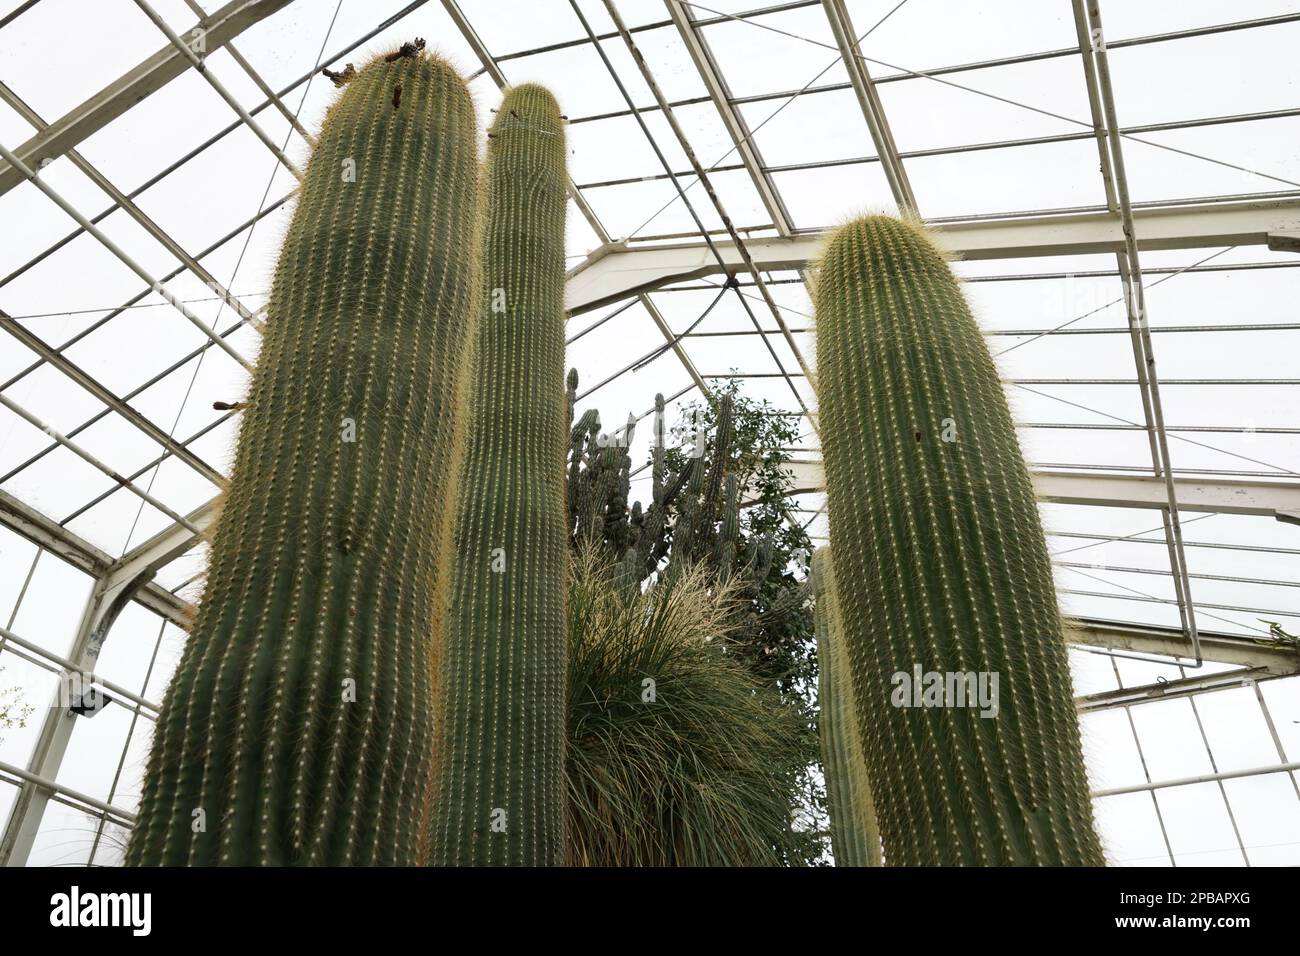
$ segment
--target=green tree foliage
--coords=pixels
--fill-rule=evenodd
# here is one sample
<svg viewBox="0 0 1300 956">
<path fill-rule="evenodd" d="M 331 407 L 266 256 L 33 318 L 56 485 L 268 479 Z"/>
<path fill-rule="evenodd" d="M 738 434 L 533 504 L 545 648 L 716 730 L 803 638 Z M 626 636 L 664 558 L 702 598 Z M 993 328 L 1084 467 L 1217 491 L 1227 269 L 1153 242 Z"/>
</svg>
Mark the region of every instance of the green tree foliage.
<svg viewBox="0 0 1300 956">
<path fill-rule="evenodd" d="M 6 687 L 0 686 L 0 730 L 20 729 L 26 726 L 26 722 L 35 709 L 30 705 L 25 703 L 22 687 L 18 685 L 13 685 Z M 0 666 L 0 673 L 5 669 Z M 4 738 L 0 736 L 0 743 Z"/>
</svg>

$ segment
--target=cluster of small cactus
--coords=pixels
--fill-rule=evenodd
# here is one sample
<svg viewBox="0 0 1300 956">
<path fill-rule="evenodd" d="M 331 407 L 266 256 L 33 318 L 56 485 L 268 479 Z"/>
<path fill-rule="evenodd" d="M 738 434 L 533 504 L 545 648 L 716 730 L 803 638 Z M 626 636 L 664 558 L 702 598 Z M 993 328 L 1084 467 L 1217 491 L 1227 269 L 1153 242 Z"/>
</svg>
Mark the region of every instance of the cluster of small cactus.
<svg viewBox="0 0 1300 956">
<path fill-rule="evenodd" d="M 565 507 L 564 252 L 566 189 L 564 128 L 557 103 L 547 90 L 531 84 L 509 89 L 490 130 L 485 174 L 486 204 L 483 241 L 484 299 L 478 335 L 467 452 L 456 520 L 454 578 L 444 660 L 443 732 L 430 841 L 434 864 L 558 865 L 562 860 L 565 816 L 564 743 L 566 728 L 566 628 L 563 605 L 567 555 Z"/>
<path fill-rule="evenodd" d="M 205 592 L 157 723 L 138 818 L 125 860 L 134 865 L 411 864 L 417 862 L 418 827 L 434 748 L 434 654 L 450 555 L 450 530 L 475 314 L 478 181 L 475 109 L 462 79 L 443 60 L 414 54 L 375 60 L 356 73 L 326 118 L 277 267 L 264 339 L 243 417 L 230 484 L 214 534 Z"/>
<path fill-rule="evenodd" d="M 885 859 L 890 865 L 1101 865 L 1051 570 L 1032 488 L 995 365 L 946 260 L 919 225 L 872 215 L 839 228 L 826 245 L 815 287 L 820 419 L 838 611 Z M 989 675 L 999 680 L 996 716 L 967 706 L 914 706 L 903 680 L 919 673 Z"/>
<path fill-rule="evenodd" d="M 604 547 L 628 585 L 638 585 L 653 574 L 672 576 L 691 564 L 704 563 L 723 581 L 737 575 L 755 585 L 766 578 L 774 560 L 771 542 L 761 534 L 748 544 L 740 539 L 741 490 L 732 459 L 733 396 L 727 392 L 717 398 L 716 428 L 707 438 L 701 431 L 692 436 L 695 443 L 678 468 L 669 471 L 663 394 L 656 394 L 651 451 L 651 502 L 646 508 L 637 500 L 629 505 L 632 464 L 628 451 L 636 430 L 630 421 L 621 435 L 603 434 L 598 413 L 590 409 L 574 420 L 574 399 L 579 381 L 576 369 L 570 369 L 568 382 L 570 418 L 568 494 L 570 544 L 576 549 L 594 543 Z"/>
<path fill-rule="evenodd" d="M 829 815 L 833 859 L 837 866 L 881 866 L 880 837 L 861 745 L 861 737 L 850 685 L 842 632 L 834 602 L 833 567 L 829 548 L 819 548 L 812 557 L 812 574 L 815 599 L 815 624 L 818 659 L 818 725 Z"/>
</svg>

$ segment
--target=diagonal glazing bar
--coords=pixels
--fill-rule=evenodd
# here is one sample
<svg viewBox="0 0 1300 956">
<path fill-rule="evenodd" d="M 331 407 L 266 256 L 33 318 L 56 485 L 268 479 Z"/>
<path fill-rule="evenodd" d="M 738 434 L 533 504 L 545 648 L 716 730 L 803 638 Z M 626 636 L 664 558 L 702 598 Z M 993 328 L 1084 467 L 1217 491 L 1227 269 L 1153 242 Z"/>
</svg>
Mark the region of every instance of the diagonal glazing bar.
<svg viewBox="0 0 1300 956">
<path fill-rule="evenodd" d="M 135 199 L 243 125 L 242 121 L 237 119 L 151 177 L 128 194 L 128 198 Z M 332 66 L 388 28 L 425 4 L 430 0 L 413 0 L 403 8 L 354 41 L 337 51 L 322 62 L 322 66 Z M 66 235 L 0 280 L 0 288 L 81 235 L 84 230 L 79 228 Z M 317 71 L 313 68 L 279 90 L 276 96 L 282 98 L 308 81 Z M 114 203 L 90 219 L 96 224 L 116 210 L 118 204 Z M 256 115 L 271 105 L 269 98 L 251 109 L 249 115 Z M 6 175 L 6 171 L 0 171 L 0 181 Z"/>
<path fill-rule="evenodd" d="M 79 366 L 72 362 L 25 327 L 0 310 L 0 327 L 44 360 L 66 375 L 89 393 L 147 436 L 218 487 L 224 487 L 225 481 L 219 472 L 188 448 L 177 442 L 150 419 L 131 406 Z"/>
<path fill-rule="evenodd" d="M 752 141 L 752 133 L 740 112 L 733 105 L 730 90 L 717 65 L 706 39 L 697 28 L 695 20 L 686 8 L 673 0 L 664 0 L 669 15 L 693 62 L 727 132 L 771 220 L 781 235 L 790 235 L 793 231 L 792 221 L 778 190 L 768 174 L 756 144 Z"/>
<path fill-rule="evenodd" d="M 1201 653 L 1184 547 L 1175 485 L 1160 394 L 1154 352 L 1147 319 L 1141 264 L 1125 168 L 1122 147 L 1098 0 L 1073 0 L 1076 22 L 1081 32 L 1085 24 L 1088 32 L 1080 37 L 1082 57 L 1094 67 L 1086 76 L 1094 117 L 1102 119 L 1110 163 L 1102 165 L 1103 177 L 1108 174 L 1123 228 L 1124 244 L 1118 258 L 1129 321 L 1136 371 L 1142 398 L 1155 476 L 1164 480 L 1168 507 L 1162 511 L 1179 614 L 1198 667 L 1201 663 Z"/>
<path fill-rule="evenodd" d="M 176 523 L 189 529 L 196 534 L 201 533 L 200 529 L 159 500 L 101 461 L 89 452 L 64 436 L 52 427 L 0 392 L 0 403 L 33 426 L 44 432 L 60 444 L 114 481 L 157 509 L 170 518 Z"/>
<path fill-rule="evenodd" d="M 269 136 L 238 101 L 212 73 L 206 69 L 206 65 L 190 45 L 185 42 L 150 5 L 146 0 L 134 0 L 141 10 L 181 53 L 257 137 L 298 180 L 302 181 L 303 173 L 297 166 Z"/>
<path fill-rule="evenodd" d="M 215 292 L 243 318 L 251 321 L 253 314 L 235 296 L 150 217 L 114 185 L 75 149 L 70 149 L 66 155 L 71 162 L 112 199 L 115 204 L 129 215 L 156 240 L 161 244 L 201 281 Z M 39 130 L 49 129 L 48 124 L 4 83 L 0 80 L 0 98 L 6 102 L 28 122 Z"/>
<path fill-rule="evenodd" d="M 188 320 L 241 365 L 251 371 L 251 364 L 245 359 L 227 342 L 219 336 L 146 270 L 50 186 L 44 182 L 18 157 L 0 144 L 0 156 L 34 183 L 39 189 L 87 232 L 93 236 L 156 292 L 174 306 Z"/>
<path fill-rule="evenodd" d="M 233 42 L 225 43 L 225 49 L 236 63 L 255 84 L 259 90 L 293 128 L 313 149 L 316 145 L 317 138 L 304 128 L 295 113 L 288 108 L 253 67 L 236 48 Z M 184 0 L 189 9 L 202 19 L 208 15 L 196 0 Z"/>
<path fill-rule="evenodd" d="M 850 15 L 842 0 L 823 0 L 823 7 L 841 54 L 845 67 L 895 200 L 903 214 L 919 214 L 916 199 L 894 140 L 880 100 L 858 45 Z"/>
<path fill-rule="evenodd" d="M 14 150 L 23 163 L 35 167 L 41 165 L 44 160 L 57 158 L 114 120 L 140 101 L 181 75 L 191 64 L 181 51 L 169 44 L 142 62 L 52 124 L 50 129 L 31 138 Z M 201 31 L 209 50 L 215 49 L 288 4 L 291 0 L 232 0 L 194 27 Z M 19 168 L 11 163 L 12 168 L 0 170 L 0 195 L 21 184 L 25 177 Z"/>
</svg>

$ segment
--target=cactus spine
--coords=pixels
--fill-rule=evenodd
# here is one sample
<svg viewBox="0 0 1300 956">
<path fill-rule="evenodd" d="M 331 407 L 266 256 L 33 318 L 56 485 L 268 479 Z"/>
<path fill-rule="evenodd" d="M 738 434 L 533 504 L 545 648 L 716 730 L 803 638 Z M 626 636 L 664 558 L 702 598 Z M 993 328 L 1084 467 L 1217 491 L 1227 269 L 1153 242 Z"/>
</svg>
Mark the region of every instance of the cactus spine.
<svg viewBox="0 0 1300 956">
<path fill-rule="evenodd" d="M 880 837 L 861 747 L 861 739 L 847 671 L 847 664 L 834 596 L 833 569 L 829 549 L 822 548 L 813 553 L 812 574 L 815 599 L 814 616 L 818 658 L 819 733 L 829 812 L 833 856 L 837 866 L 881 866 Z"/>
<path fill-rule="evenodd" d="M 416 862 L 417 827 L 432 751 L 431 636 L 438 627 L 438 573 L 450 542 L 450 488 L 457 462 L 474 312 L 477 174 L 474 107 L 463 82 L 446 63 L 411 50 L 358 72 L 326 117 L 277 266 L 265 335 L 240 431 L 230 488 L 214 534 L 205 593 L 155 731 L 138 820 L 126 857 L 128 864 L 406 864 Z M 404 91 L 398 108 L 391 105 L 396 86 Z"/>
<path fill-rule="evenodd" d="M 917 225 L 873 215 L 841 227 L 828 241 L 815 291 L 819 394 L 830 525 L 842 624 L 886 860 L 892 865 L 1101 865 L 1051 570 L 1031 485 L 994 363 L 954 277 L 939 250 Z M 930 672 L 997 674 L 1001 709 L 990 719 L 973 707 L 915 706 L 898 674 L 911 675 Z"/>
<path fill-rule="evenodd" d="M 564 222 L 566 206 L 565 134 L 558 106 L 549 91 L 525 84 L 507 92 L 489 134 L 483 255 L 485 295 L 477 348 L 467 456 L 456 526 L 456 559 L 447 646 L 444 751 L 430 837 L 434 864 L 558 865 L 561 861 L 565 821 L 566 649 L 564 586 L 567 560 L 565 482 L 567 403 L 564 364 Z"/>
</svg>

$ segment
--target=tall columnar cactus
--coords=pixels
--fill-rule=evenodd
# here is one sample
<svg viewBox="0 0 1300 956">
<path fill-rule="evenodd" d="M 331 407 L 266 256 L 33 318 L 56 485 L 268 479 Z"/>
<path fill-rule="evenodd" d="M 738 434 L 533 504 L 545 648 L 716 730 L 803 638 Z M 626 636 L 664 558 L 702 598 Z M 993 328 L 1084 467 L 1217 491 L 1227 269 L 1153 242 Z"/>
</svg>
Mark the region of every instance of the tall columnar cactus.
<svg viewBox="0 0 1300 956">
<path fill-rule="evenodd" d="M 240 430 L 230 488 L 214 532 L 205 592 L 156 728 L 137 824 L 126 857 L 129 864 L 414 864 L 433 748 L 433 654 L 445 596 L 452 509 L 448 505 L 461 452 L 471 343 L 476 317 L 477 168 L 475 110 L 464 83 L 448 65 L 411 44 L 357 72 L 327 116 L 278 262 L 263 343 Z"/>
<path fill-rule="evenodd" d="M 468 447 L 455 533 L 456 557 L 445 668 L 446 692 L 440 779 L 430 835 L 434 864 L 558 865 L 561 861 L 565 818 L 566 652 L 564 589 L 567 559 L 565 481 L 567 410 L 564 351 L 565 132 L 558 106 L 549 92 L 534 84 L 509 89 L 492 125 L 488 143 L 483 257 L 485 296 L 477 346 Z"/>
<path fill-rule="evenodd" d="M 843 226 L 828 241 L 815 290 L 819 396 L 831 535 L 840 611 L 886 862 L 892 865 L 1100 865 L 1103 861 L 1094 828 L 1068 668 L 1050 566 L 1031 485 L 995 366 L 967 304 L 942 254 L 918 226 L 874 215 Z M 961 706 L 955 674 L 983 675 L 986 696 L 997 679 L 997 707 Z"/>
<path fill-rule="evenodd" d="M 834 601 L 833 570 L 829 549 L 819 548 L 812 557 L 812 575 L 815 600 L 814 613 L 818 660 L 818 678 L 819 730 L 826 791 L 829 807 L 832 852 L 837 866 L 877 866 L 881 865 L 880 838 L 861 746 L 861 738 L 849 681 L 842 634 Z"/>
</svg>

